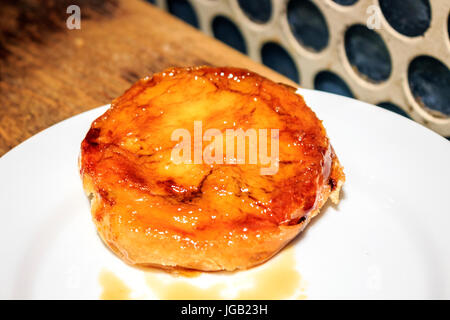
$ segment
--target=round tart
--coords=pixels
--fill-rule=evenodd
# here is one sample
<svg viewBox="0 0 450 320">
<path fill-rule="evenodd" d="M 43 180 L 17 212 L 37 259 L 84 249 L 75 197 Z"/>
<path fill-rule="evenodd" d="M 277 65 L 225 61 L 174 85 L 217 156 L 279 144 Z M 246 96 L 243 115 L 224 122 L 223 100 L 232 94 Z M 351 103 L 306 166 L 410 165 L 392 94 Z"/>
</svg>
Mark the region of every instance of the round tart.
<svg viewBox="0 0 450 320">
<path fill-rule="evenodd" d="M 336 203 L 339 198 L 339 191 L 345 179 L 343 171 L 320 121 L 294 88 L 273 82 L 247 70 L 232 68 L 197 67 L 193 68 L 172 68 L 139 81 L 113 102 L 108 110 L 94 121 L 81 146 L 80 171 L 85 191 L 91 199 L 92 216 L 99 234 L 108 247 L 129 264 L 169 268 L 178 267 L 210 271 L 244 269 L 262 263 L 274 255 L 298 234 L 319 211 L 329 197 Z M 246 133 L 239 145 L 237 133 Z M 235 138 L 226 138 L 229 132 L 236 134 Z"/>
</svg>

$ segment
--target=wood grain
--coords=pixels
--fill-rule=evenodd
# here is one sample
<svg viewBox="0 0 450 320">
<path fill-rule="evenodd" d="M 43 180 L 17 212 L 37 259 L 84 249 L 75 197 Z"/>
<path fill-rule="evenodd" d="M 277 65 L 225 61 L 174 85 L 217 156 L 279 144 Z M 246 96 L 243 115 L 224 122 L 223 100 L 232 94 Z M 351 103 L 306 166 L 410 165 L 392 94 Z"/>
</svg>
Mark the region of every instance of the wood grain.
<svg viewBox="0 0 450 320">
<path fill-rule="evenodd" d="M 82 112 L 108 103 L 114 98 L 120 95 L 137 79 L 172 66 L 210 65 L 243 67 L 264 75 L 276 81 L 296 85 L 290 80 L 263 66 L 225 45 L 213 39 L 155 7 L 140 0 L 115 0 L 109 7 L 100 10 L 90 7 L 84 11 L 83 2 L 80 3 L 82 17 L 80 30 L 69 30 L 64 27 L 67 13 L 51 15 L 53 23 L 49 28 L 47 23 L 42 25 L 40 20 L 24 22 L 16 19 L 8 24 L 0 23 L 0 31 L 4 31 L 0 40 L 0 156 L 21 142 L 40 131 L 62 120 Z M 17 8 L 9 7 L 13 16 Z M 78 1 L 70 1 L 72 5 Z"/>
</svg>

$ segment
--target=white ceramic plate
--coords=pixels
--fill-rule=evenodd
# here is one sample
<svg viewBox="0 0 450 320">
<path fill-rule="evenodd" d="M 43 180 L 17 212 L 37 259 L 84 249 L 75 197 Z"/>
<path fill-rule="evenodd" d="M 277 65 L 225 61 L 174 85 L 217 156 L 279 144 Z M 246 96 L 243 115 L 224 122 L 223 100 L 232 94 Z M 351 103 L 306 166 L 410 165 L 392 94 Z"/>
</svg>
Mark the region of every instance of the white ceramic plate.
<svg viewBox="0 0 450 320">
<path fill-rule="evenodd" d="M 302 279 L 295 293 L 285 298 L 307 297 L 311 299 L 332 298 L 383 299 L 450 298 L 450 143 L 431 131 L 407 119 L 385 110 L 349 98 L 308 90 L 300 90 L 308 104 L 322 119 L 347 176 L 341 203 L 336 207 L 327 205 L 321 214 L 292 245 L 296 261 L 294 265 Z M 88 201 L 83 193 L 77 167 L 79 146 L 92 121 L 107 109 L 103 107 L 79 115 L 55 125 L 31 138 L 0 158 L 0 209 L 1 221 L 0 244 L 0 298 L 51 299 L 98 299 L 104 290 L 99 281 L 99 274 L 106 269 L 122 280 L 130 290 L 130 298 L 154 298 L 162 295 L 147 285 L 149 277 L 146 272 L 127 266 L 101 244 L 91 220 Z M 271 269 L 286 252 L 279 257 L 254 270 L 232 274 L 206 274 L 188 280 L 165 274 L 154 274 L 166 287 L 177 281 L 205 288 L 216 282 L 225 282 L 229 285 L 222 293 L 224 297 L 234 297 L 240 285 L 250 286 L 253 274 Z M 283 291 L 283 278 L 278 284 Z"/>
</svg>

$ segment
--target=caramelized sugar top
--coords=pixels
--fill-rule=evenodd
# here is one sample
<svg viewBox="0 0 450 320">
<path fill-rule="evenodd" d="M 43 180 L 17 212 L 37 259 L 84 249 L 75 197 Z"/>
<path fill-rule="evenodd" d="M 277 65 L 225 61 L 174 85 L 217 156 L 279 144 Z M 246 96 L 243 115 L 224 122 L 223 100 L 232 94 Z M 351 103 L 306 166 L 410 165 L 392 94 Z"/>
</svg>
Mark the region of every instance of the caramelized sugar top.
<svg viewBox="0 0 450 320">
<path fill-rule="evenodd" d="M 201 67 L 188 69 L 174 68 L 137 82 L 124 95 L 113 101 L 111 108 L 95 121 L 82 144 L 81 171 L 93 178 L 95 187 L 108 207 L 108 215 L 112 212 L 121 223 L 126 223 L 137 232 L 145 233 L 151 230 L 152 235 L 169 231 L 201 237 L 210 229 L 225 228 L 232 234 L 235 230 L 240 230 L 240 236 L 245 236 L 245 231 L 277 227 L 281 224 L 295 224 L 314 207 L 322 186 L 328 178 L 332 156 L 324 128 L 313 112 L 306 106 L 302 97 L 294 93 L 294 88 L 279 84 L 243 69 Z M 202 121 L 203 132 L 213 127 L 224 133 L 226 129 L 279 129 L 279 171 L 273 175 L 260 175 L 261 164 L 175 164 L 171 159 L 171 152 L 178 142 L 170 140 L 174 129 L 185 128 L 194 136 L 194 121 Z M 106 210 L 97 210 L 95 219 L 102 219 Z M 203 148 L 210 143 L 203 141 Z"/>
</svg>

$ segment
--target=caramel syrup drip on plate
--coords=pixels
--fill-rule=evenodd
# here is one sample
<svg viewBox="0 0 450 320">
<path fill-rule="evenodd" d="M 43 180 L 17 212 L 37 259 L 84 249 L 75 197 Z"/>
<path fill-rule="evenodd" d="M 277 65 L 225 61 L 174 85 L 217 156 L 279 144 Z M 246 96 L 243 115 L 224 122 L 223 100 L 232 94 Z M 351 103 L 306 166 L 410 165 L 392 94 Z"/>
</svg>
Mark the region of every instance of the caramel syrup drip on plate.
<svg viewBox="0 0 450 320">
<path fill-rule="evenodd" d="M 181 277 L 182 273 L 177 273 L 172 276 L 169 281 L 164 281 L 158 276 L 158 272 L 146 272 L 145 277 L 147 285 L 156 296 L 161 299 L 174 300 L 180 300 L 185 299 L 196 300 L 209 299 L 216 300 L 229 298 L 236 299 L 287 299 L 291 298 L 298 299 L 306 299 L 304 282 L 296 267 L 294 251 L 291 249 L 284 252 L 265 265 L 248 271 L 240 272 L 245 274 L 245 287 L 238 290 L 234 296 L 229 296 L 225 293 L 233 281 L 227 278 L 218 282 L 206 287 L 201 287 L 192 283 Z M 103 288 L 101 299 L 125 299 L 130 298 L 131 291 L 119 278 L 109 271 L 103 271 L 100 275 L 100 283 Z M 187 274 L 188 278 L 194 275 Z"/>
<path fill-rule="evenodd" d="M 99 281 L 102 288 L 102 292 L 100 298 L 103 300 L 126 300 L 130 299 L 130 295 L 131 291 L 122 280 L 118 277 L 112 272 L 107 270 L 102 270 L 99 277 Z"/>
</svg>

